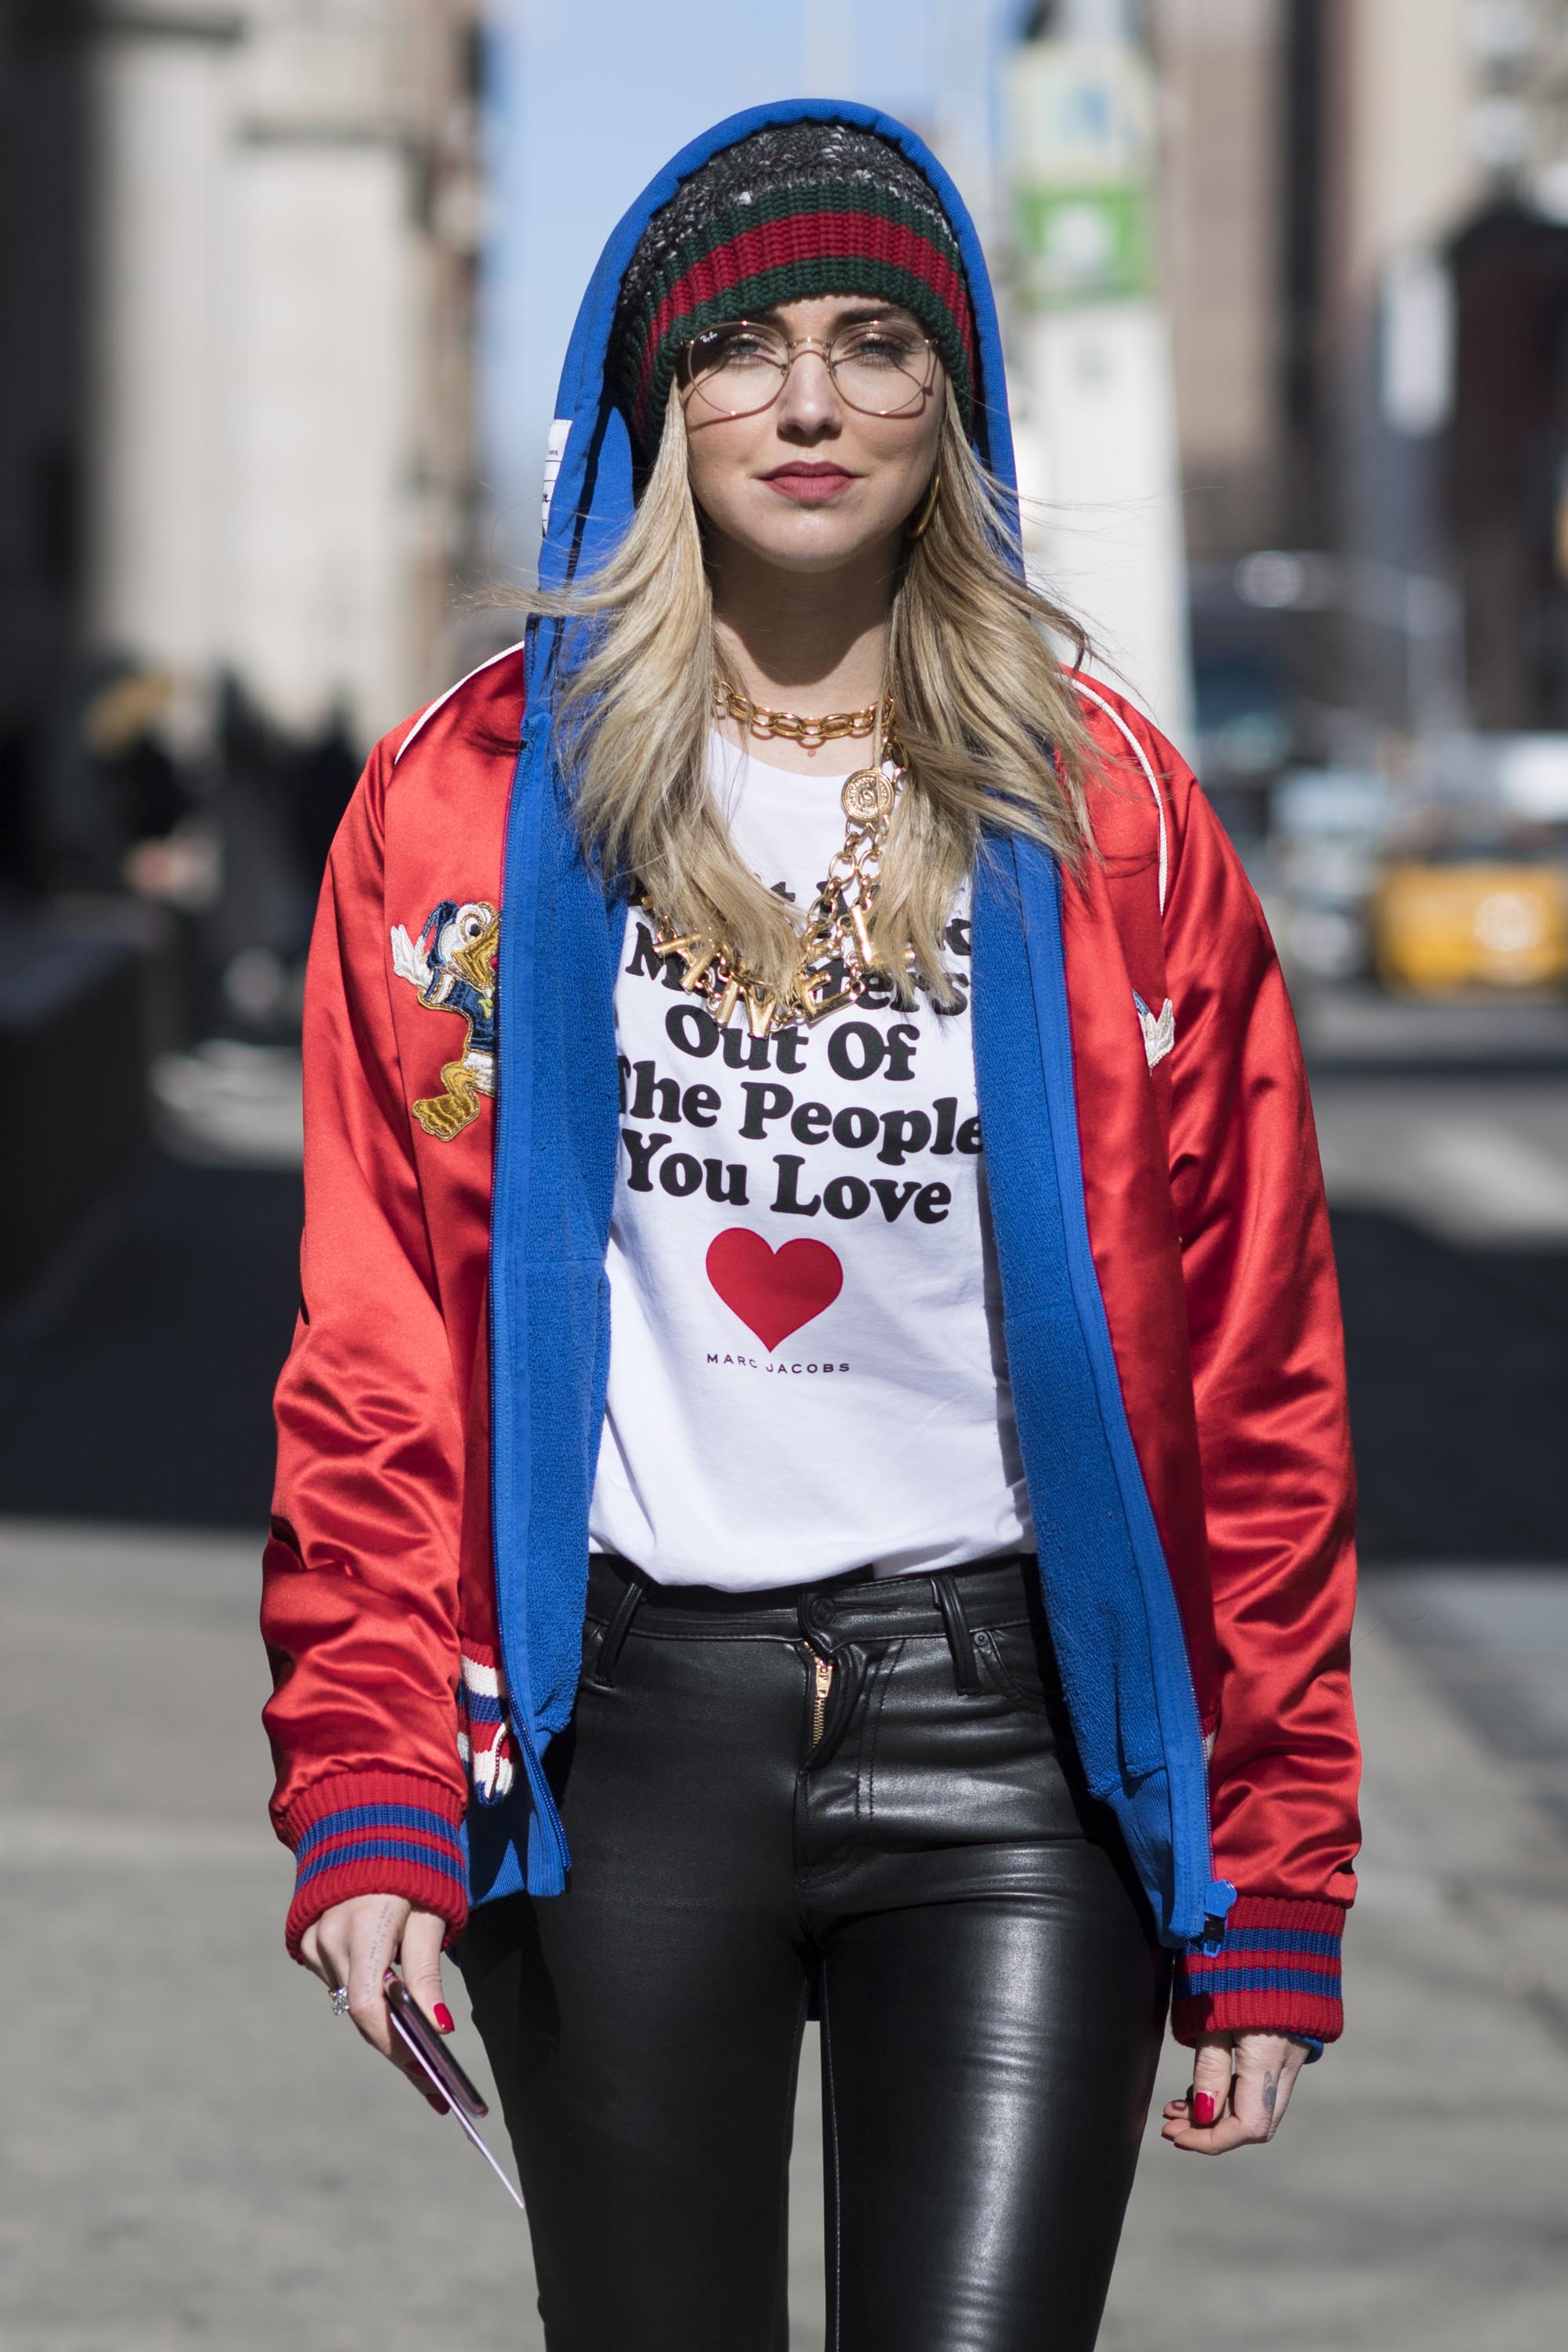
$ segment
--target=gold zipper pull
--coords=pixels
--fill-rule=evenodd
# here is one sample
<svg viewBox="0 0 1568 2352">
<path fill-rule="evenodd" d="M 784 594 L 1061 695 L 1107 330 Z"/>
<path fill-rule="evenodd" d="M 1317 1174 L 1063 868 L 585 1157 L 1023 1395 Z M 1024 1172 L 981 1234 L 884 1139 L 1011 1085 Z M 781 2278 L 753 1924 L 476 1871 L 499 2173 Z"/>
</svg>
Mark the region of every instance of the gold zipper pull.
<svg viewBox="0 0 1568 2352">
<path fill-rule="evenodd" d="M 818 1744 L 823 1737 L 826 1709 L 834 1675 L 832 1661 L 814 1654 L 815 1672 L 812 1724 L 812 1746 Z"/>
</svg>

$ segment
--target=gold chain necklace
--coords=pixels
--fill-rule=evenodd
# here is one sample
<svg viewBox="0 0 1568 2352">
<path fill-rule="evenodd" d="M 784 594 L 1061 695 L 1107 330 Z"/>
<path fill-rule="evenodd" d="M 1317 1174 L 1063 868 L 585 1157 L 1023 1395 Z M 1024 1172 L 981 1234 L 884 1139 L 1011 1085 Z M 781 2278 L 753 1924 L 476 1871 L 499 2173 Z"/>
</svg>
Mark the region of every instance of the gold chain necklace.
<svg viewBox="0 0 1568 2352">
<path fill-rule="evenodd" d="M 829 714 L 817 719 L 760 706 L 726 680 L 714 680 L 713 716 L 734 720 L 759 740 L 779 738 L 799 742 L 806 751 L 816 751 L 826 741 L 849 737 L 862 740 L 872 735 L 881 710 L 885 725 L 890 717 L 890 706 L 876 702 L 859 710 Z"/>
<path fill-rule="evenodd" d="M 738 1004 L 744 1003 L 750 1034 L 758 1039 L 803 1020 L 809 1024 L 859 999 L 875 972 L 870 930 L 890 822 L 905 771 L 896 747 L 887 740 L 891 774 L 882 765 L 858 771 L 847 777 L 840 796 L 846 818 L 845 842 L 836 852 L 806 917 L 797 969 L 786 990 L 775 995 L 740 958 L 730 942 L 700 932 L 678 933 L 645 897 L 641 903 L 655 918 L 654 952 L 679 958 L 683 967 L 682 988 L 703 1002 L 721 1029 L 727 1026 Z"/>
</svg>

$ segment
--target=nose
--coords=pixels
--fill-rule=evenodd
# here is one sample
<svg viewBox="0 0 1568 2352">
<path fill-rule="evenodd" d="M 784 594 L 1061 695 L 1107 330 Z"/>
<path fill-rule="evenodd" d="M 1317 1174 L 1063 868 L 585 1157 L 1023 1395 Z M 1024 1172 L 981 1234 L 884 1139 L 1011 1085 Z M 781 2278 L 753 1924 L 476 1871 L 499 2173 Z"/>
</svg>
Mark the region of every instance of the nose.
<svg viewBox="0 0 1568 2352">
<path fill-rule="evenodd" d="M 813 347 L 797 350 L 779 399 L 776 414 L 779 433 L 789 439 L 814 442 L 837 436 L 842 428 L 842 406 L 824 354 Z"/>
</svg>

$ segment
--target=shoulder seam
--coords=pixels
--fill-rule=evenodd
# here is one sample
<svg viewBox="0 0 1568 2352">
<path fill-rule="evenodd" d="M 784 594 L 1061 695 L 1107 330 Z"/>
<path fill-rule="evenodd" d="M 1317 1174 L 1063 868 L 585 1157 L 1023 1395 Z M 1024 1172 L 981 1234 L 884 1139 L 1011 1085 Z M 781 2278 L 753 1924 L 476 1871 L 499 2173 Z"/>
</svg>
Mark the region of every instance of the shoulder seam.
<svg viewBox="0 0 1568 2352">
<path fill-rule="evenodd" d="M 1164 801 L 1154 768 L 1145 750 L 1131 727 L 1108 700 L 1080 678 L 1073 680 L 1077 692 L 1096 704 L 1116 725 L 1131 746 L 1147 781 L 1154 800 L 1159 824 L 1158 900 L 1162 918 L 1165 908 L 1168 883 L 1168 838 Z"/>
<path fill-rule="evenodd" d="M 430 719 L 469 682 L 489 667 L 523 649 L 526 640 L 521 640 L 491 656 L 466 674 L 423 710 L 394 753 L 393 765 L 400 760 Z"/>
</svg>

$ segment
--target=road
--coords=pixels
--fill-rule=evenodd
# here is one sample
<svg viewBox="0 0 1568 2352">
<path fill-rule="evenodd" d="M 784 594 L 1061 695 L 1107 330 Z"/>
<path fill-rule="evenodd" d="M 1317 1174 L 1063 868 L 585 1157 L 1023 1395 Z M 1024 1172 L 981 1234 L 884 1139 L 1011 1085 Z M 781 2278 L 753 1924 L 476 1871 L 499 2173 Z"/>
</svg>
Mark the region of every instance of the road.
<svg viewBox="0 0 1568 2352">
<path fill-rule="evenodd" d="M 287 1168 L 158 1165 L 6 1333 L 0 1459 L 0 1887 L 11 1932 L 0 2192 L 0 2352 L 351 2352 L 463 2345 L 470 2352 L 538 2352 L 524 2235 L 478 2159 L 365 2053 L 279 1949 L 289 1867 L 258 1818 L 268 1769 L 257 1718 L 265 1673 L 254 1631 L 257 1528 L 266 1507 L 268 1387 L 291 1318 L 298 1180 Z M 1310 2074 L 1277 2147 L 1216 2168 L 1150 2144 L 1102 2340 L 1110 2352 L 1239 2352 L 1262 2341 L 1292 2352 L 1538 2352 L 1568 2321 L 1561 2186 L 1568 2099 L 1568 1507 L 1561 1474 L 1568 1325 L 1568 1084 L 1548 1076 L 1448 1080 L 1340 1073 L 1317 1087 L 1344 1286 L 1369 1559 L 1357 1667 L 1368 1754 L 1367 1864 L 1348 1954 L 1351 2038 Z M 816 2097 L 807 2064 L 797 2140 L 792 2352 L 822 2344 Z"/>
</svg>

